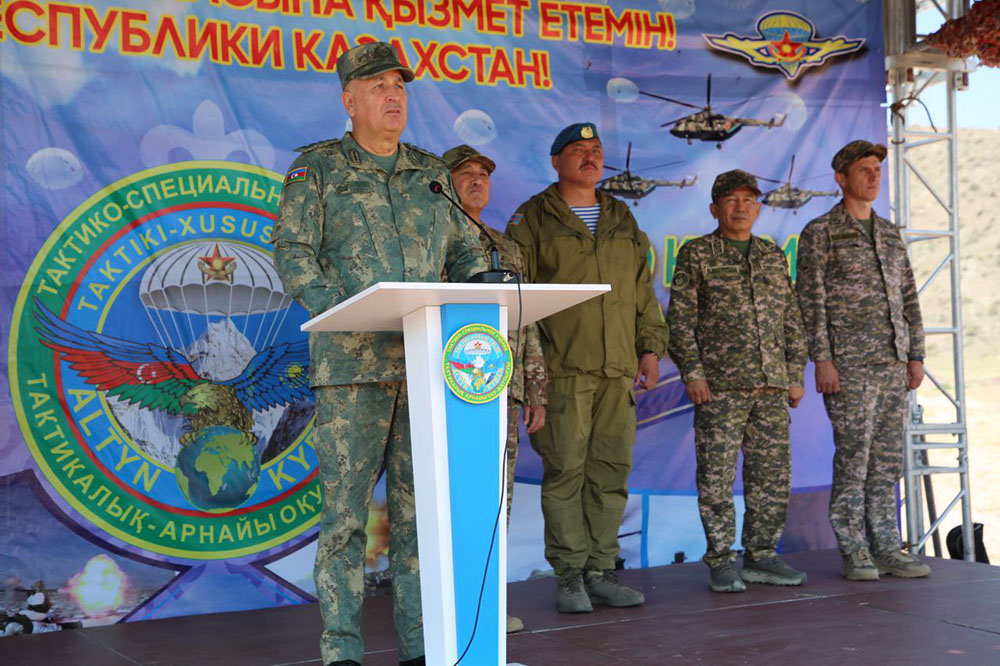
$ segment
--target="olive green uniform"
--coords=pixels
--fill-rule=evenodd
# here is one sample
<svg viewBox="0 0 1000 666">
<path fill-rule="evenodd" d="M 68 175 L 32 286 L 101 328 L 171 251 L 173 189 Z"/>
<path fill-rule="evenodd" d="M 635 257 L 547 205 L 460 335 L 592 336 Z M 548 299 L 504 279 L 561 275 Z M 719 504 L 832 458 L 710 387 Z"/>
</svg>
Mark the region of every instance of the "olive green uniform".
<svg viewBox="0 0 1000 666">
<path fill-rule="evenodd" d="M 632 389 L 640 352 L 649 351 L 663 357 L 668 333 L 650 278 L 650 245 L 625 203 L 599 192 L 600 214 L 595 237 L 552 185 L 520 206 L 508 224 L 506 233 L 522 248 L 528 281 L 540 283 L 610 283 L 612 291 L 546 318 L 539 323 L 541 343 L 550 379 L 545 427 L 530 438 L 533 446 L 543 459 L 542 506 L 545 522 L 545 555 L 558 575 L 571 570 L 613 570 L 618 552 L 617 534 L 626 505 L 636 426 L 635 405 Z"/>
<path fill-rule="evenodd" d="M 324 504 L 314 573 L 325 628 L 320 641 L 324 663 L 340 660 L 361 661 L 364 650 L 360 632 L 367 509 L 383 458 L 387 469 L 387 501 L 391 528 L 389 552 L 400 659 L 416 658 L 424 653 L 422 629 L 412 470 L 402 336 L 397 333 L 310 333 L 310 380 L 317 398 L 316 442 Z M 457 282 L 486 269 L 482 248 L 463 216 L 449 201 L 428 191 L 430 181 L 450 182 L 450 175 L 440 158 L 401 142 L 393 170 L 390 175 L 347 133 L 343 138 L 306 146 L 292 165 L 284 187 L 273 237 L 275 266 L 287 292 L 315 316 L 380 281 L 437 281 L 445 268 Z"/>
<path fill-rule="evenodd" d="M 785 256 L 776 244 L 752 235 L 746 258 L 717 231 L 684 244 L 679 251 L 673 281 L 668 319 L 671 332 L 669 351 L 685 382 L 706 380 L 713 399 L 695 407 L 698 503 L 708 546 L 704 560 L 712 568 L 734 559 L 735 516 L 732 490 L 738 456 L 742 448 L 745 512 L 742 541 L 748 556 L 757 562 L 774 556 L 785 522 L 790 486 L 788 391 L 790 385 L 801 385 L 807 350 L 803 327 L 795 294 L 789 279 Z"/>
</svg>

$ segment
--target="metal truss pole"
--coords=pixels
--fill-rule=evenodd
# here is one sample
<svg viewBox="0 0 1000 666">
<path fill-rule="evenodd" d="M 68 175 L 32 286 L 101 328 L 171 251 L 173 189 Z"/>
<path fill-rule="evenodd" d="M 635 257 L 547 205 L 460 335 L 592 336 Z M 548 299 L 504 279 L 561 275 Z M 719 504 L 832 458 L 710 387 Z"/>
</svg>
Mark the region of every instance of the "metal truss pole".
<svg viewBox="0 0 1000 666">
<path fill-rule="evenodd" d="M 959 205 L 956 91 L 962 87 L 967 71 L 964 61 L 949 59 L 945 55 L 918 42 L 915 33 L 915 17 L 919 0 L 884 0 L 888 82 L 892 97 L 892 171 L 894 219 L 910 249 L 916 242 L 931 242 L 943 257 L 917 292 L 922 293 L 936 280 L 950 278 L 950 324 L 942 327 L 925 328 L 927 336 L 944 336 L 951 342 L 954 389 L 950 392 L 936 373 L 947 370 L 927 363 L 926 380 L 949 401 L 954 409 L 954 418 L 926 423 L 916 392 L 910 392 L 911 416 L 906 426 L 904 448 L 904 486 L 907 523 L 906 541 L 913 552 L 923 553 L 928 540 L 936 536 L 944 520 L 956 506 L 961 505 L 964 553 L 966 561 L 974 560 L 973 529 L 969 488 L 968 445 L 962 333 L 959 238 Z M 946 126 L 943 131 L 918 131 L 909 126 L 907 110 L 929 86 L 940 83 L 945 85 L 947 112 Z M 914 164 L 910 153 L 923 147 L 944 142 L 946 153 L 947 191 L 942 194 Z M 912 220 L 910 202 L 911 186 L 926 188 L 945 212 L 948 224 L 939 228 L 923 228 Z M 959 490 L 938 516 L 935 511 L 930 479 L 938 474 L 958 474 Z M 967 0 L 948 0 L 946 9 L 933 0 L 933 7 L 945 18 L 958 18 L 967 12 Z M 931 465 L 928 452 L 942 449 L 956 451 L 955 466 Z M 930 520 L 925 520 L 923 480 L 926 484 Z"/>
</svg>

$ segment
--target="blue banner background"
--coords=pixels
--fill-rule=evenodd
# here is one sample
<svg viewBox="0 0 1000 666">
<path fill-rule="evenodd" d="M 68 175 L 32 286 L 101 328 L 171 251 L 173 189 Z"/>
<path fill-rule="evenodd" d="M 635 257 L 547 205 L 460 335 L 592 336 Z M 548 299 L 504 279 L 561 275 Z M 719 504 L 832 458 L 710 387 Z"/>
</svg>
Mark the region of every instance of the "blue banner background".
<svg viewBox="0 0 1000 666">
<path fill-rule="evenodd" d="M 404 26 L 391 31 L 364 17 L 363 2 L 355 2 L 355 20 L 234 10 L 208 2 L 95 0 L 81 5 L 105 12 L 112 6 L 150 11 L 151 20 L 167 15 L 242 22 L 280 29 L 287 40 L 295 29 L 448 42 L 548 51 L 552 89 L 435 81 L 425 74 L 408 86 L 410 121 L 402 139 L 437 153 L 463 142 L 473 144 L 497 163 L 486 221 L 501 230 L 516 206 L 554 180 L 547 149 L 559 129 L 576 121 L 595 121 L 604 143 L 606 164 L 622 168 L 630 141 L 632 172 L 655 178 L 699 177 L 692 188 L 659 188 L 632 209 L 656 252 L 654 283 L 666 310 L 673 253 L 683 238 L 710 232 L 716 226 L 707 209 L 714 175 L 738 167 L 783 182 L 795 155 L 794 184 L 819 190 L 836 190 L 829 164 L 835 150 L 853 138 L 886 139 L 881 3 L 802 0 L 666 0 L 609 4 L 618 13 L 627 6 L 653 14 L 671 12 L 676 25 L 675 49 L 661 50 L 540 39 L 538 7 L 526 10 L 523 38 Z M 335 73 L 294 70 L 290 48 L 283 67 L 251 67 L 123 54 L 114 37 L 104 53 L 72 49 L 65 24 L 60 42 L 28 44 L 12 36 L 10 16 L 5 14 L 0 52 L 3 169 L 0 321 L 5 347 L 0 412 L 0 502 L 6 518 L 0 533 L 0 571 L 11 591 L 43 578 L 48 589 L 61 588 L 95 556 L 107 553 L 132 582 L 129 595 L 112 614 L 88 615 L 67 600 L 63 617 L 85 617 L 92 623 L 299 603 L 310 600 L 315 527 L 283 544 L 238 558 L 205 563 L 142 550 L 93 526 L 52 489 L 27 448 L 7 383 L 15 365 L 29 363 L 6 350 L 18 296 L 31 265 L 58 224 L 91 195 L 138 171 L 191 160 L 244 162 L 283 174 L 302 144 L 340 136 L 348 125 Z M 672 362 L 662 361 L 660 386 L 637 396 L 640 424 L 622 545 L 627 566 L 650 566 L 699 557 L 705 550 L 695 503 L 692 412 Z M 825 512 L 832 456 L 831 432 L 809 366 L 805 399 L 792 418 L 793 499 L 783 549 L 790 550 L 833 546 Z M 805 70 L 795 80 L 709 47 L 702 34 L 754 35 L 758 16 L 777 10 L 795 11 L 815 23 L 819 39 L 841 35 L 868 40 L 862 50 Z M 764 119 L 785 113 L 783 127 L 746 127 L 718 149 L 714 143 L 678 140 L 659 125 L 695 110 L 609 88 L 610 79 L 626 78 L 640 89 L 702 106 L 708 74 L 712 75 L 712 107 L 731 115 Z M 544 567 L 537 490 L 541 463 L 522 437 L 510 538 L 508 577 L 516 580 Z M 804 223 L 833 206 L 834 198 L 815 198 L 797 211 L 765 207 L 754 231 L 783 245 L 795 240 Z M 150 340 L 152 335 L 120 308 L 105 328 L 131 340 Z M 304 314 L 293 305 L 278 337 L 291 340 Z M 47 30 L 46 23 L 23 11 L 14 21 L 19 31 Z M 122 303 L 138 302 L 138 280 L 127 287 Z M 384 551 L 371 557 L 369 568 L 384 567 Z M 885 187 L 875 209 L 888 214 Z M 21 603 L 15 594 L 3 603 L 12 610 Z M 647 173 L 644 167 L 675 162 Z"/>
</svg>

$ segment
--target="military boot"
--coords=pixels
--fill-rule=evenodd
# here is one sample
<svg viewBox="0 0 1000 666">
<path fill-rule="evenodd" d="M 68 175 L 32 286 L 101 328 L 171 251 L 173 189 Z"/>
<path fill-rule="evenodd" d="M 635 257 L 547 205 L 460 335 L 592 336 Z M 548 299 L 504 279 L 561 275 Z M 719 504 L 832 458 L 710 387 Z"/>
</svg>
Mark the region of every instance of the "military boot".
<svg viewBox="0 0 1000 666">
<path fill-rule="evenodd" d="M 407 660 L 401 660 L 399 663 L 400 666 L 426 666 L 426 661 L 425 656 L 421 656 L 416 658 Z"/>
<path fill-rule="evenodd" d="M 588 572 L 585 577 L 586 590 L 591 603 L 614 607 L 630 607 L 643 604 L 645 600 L 642 593 L 619 583 L 616 570 L 609 569 L 597 572 Z"/>
<path fill-rule="evenodd" d="M 506 633 L 514 633 L 522 631 L 524 627 L 522 620 L 514 616 L 506 615 Z"/>
<path fill-rule="evenodd" d="M 728 561 L 720 565 L 710 568 L 710 587 L 713 592 L 725 593 L 734 592 L 746 592 L 746 587 L 738 572 L 735 569 L 732 562 Z"/>
<path fill-rule="evenodd" d="M 849 580 L 860 581 L 873 581 L 879 579 L 879 570 L 872 560 L 868 550 L 863 548 L 855 552 L 843 555 L 843 560 L 841 572 L 843 576 Z"/>
<path fill-rule="evenodd" d="M 899 577 L 912 578 L 927 577 L 931 571 L 930 567 L 909 553 L 900 550 L 876 554 L 874 560 L 879 574 L 887 574 Z"/>
<path fill-rule="evenodd" d="M 593 608 L 584 585 L 582 572 L 578 570 L 567 570 L 561 574 L 558 581 L 557 604 L 558 611 L 564 613 L 585 613 L 592 612 Z"/>
<path fill-rule="evenodd" d="M 326 666 L 362 666 L 359 662 L 352 660 L 339 660 L 337 661 L 331 662 Z"/>
<path fill-rule="evenodd" d="M 769 584 L 787 586 L 797 586 L 807 581 L 807 574 L 791 567 L 777 556 L 758 560 L 754 560 L 748 557 L 743 557 L 743 568 L 740 575 L 743 581 L 750 583 Z"/>
</svg>

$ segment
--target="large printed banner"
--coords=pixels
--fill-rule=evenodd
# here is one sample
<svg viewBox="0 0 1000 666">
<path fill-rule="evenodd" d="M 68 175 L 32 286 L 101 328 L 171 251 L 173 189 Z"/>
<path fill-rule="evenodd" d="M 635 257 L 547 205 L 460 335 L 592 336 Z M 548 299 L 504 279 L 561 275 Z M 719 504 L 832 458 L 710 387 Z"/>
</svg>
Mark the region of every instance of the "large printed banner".
<svg viewBox="0 0 1000 666">
<path fill-rule="evenodd" d="M 376 39 L 390 41 L 417 76 L 408 87 L 410 118 L 403 140 L 438 153 L 461 143 L 473 145 L 497 162 L 487 222 L 502 229 L 513 209 L 554 179 L 547 148 L 558 131 L 572 122 L 595 121 L 606 149 L 605 190 L 634 203 L 633 213 L 652 241 L 656 290 L 667 309 L 675 255 L 684 240 L 713 230 L 709 190 L 716 173 L 739 167 L 759 175 L 767 193 L 756 231 L 784 247 L 794 277 L 798 231 L 837 200 L 829 158 L 851 138 L 885 139 L 882 22 L 879 2 L 692 0 L 580 2 L 557 0 L 0 0 L 0 58 L 3 156 L 0 321 L 5 347 L 0 411 L 0 620 L 27 609 L 29 594 L 42 590 L 53 607 L 33 610 L 36 632 L 67 622 L 99 623 L 300 603 L 312 600 L 311 564 L 321 503 L 305 340 L 298 328 L 307 314 L 286 295 L 271 263 L 269 239 L 285 172 L 300 145 L 342 135 L 351 125 L 340 103 L 335 60 L 353 45 Z M 699 558 L 705 549 L 695 498 L 692 410 L 672 362 L 663 359 L 661 384 L 637 395 L 639 423 L 630 501 L 621 533 L 622 555 L 630 568 Z M 829 426 L 808 369 L 806 401 L 793 413 L 793 496 L 783 550 L 829 547 L 834 543 L 825 516 L 833 453 Z M 510 535 L 509 576 L 514 581 L 544 568 L 538 491 L 541 463 L 523 437 Z M 380 484 L 369 521 L 368 570 L 385 568 L 388 526 Z"/>
</svg>

